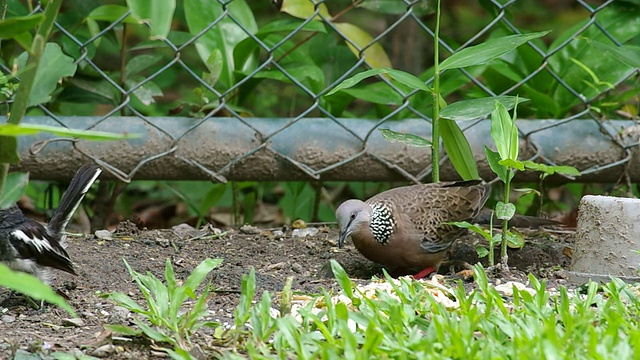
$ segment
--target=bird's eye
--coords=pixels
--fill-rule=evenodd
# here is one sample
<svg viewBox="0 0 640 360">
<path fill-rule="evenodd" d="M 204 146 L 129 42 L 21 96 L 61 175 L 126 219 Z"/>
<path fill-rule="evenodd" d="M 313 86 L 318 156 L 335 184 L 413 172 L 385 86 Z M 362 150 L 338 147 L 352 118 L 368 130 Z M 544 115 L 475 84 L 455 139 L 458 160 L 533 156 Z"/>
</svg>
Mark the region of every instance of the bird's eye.
<svg viewBox="0 0 640 360">
<path fill-rule="evenodd" d="M 351 214 L 350 218 L 352 219 L 352 220 L 356 218 L 356 214 Z"/>
</svg>

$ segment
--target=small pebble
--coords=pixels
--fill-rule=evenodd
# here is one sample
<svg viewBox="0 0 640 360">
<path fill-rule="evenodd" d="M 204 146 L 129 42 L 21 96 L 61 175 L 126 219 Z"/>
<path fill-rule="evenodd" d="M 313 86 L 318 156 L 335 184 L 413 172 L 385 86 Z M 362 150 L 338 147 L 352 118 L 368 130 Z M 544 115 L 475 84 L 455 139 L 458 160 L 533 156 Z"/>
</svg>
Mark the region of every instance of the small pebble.
<svg viewBox="0 0 640 360">
<path fill-rule="evenodd" d="M 98 239 L 105 240 L 112 240 L 112 234 L 110 231 L 106 230 L 96 230 L 94 234 Z"/>
<path fill-rule="evenodd" d="M 303 272 L 303 268 L 300 264 L 296 263 L 292 263 L 291 266 L 292 271 L 293 271 L 300 274 Z"/>
<path fill-rule="evenodd" d="M 300 237 L 315 236 L 320 231 L 316 228 L 306 228 L 302 229 L 294 229 L 292 233 L 293 238 L 294 237 Z"/>
<path fill-rule="evenodd" d="M 61 321 L 63 326 L 81 327 L 85 325 L 85 323 L 82 319 L 78 318 L 66 318 Z"/>
<path fill-rule="evenodd" d="M 3 323 L 11 323 L 16 321 L 16 318 L 14 316 L 8 315 L 3 315 L 0 319 Z"/>
<path fill-rule="evenodd" d="M 112 354 L 116 351 L 116 346 L 115 346 L 111 344 L 107 344 L 96 348 L 92 353 L 91 351 L 91 356 L 102 358 L 106 357 Z"/>
<path fill-rule="evenodd" d="M 256 235 L 261 233 L 262 231 L 258 228 L 254 226 L 244 224 L 240 229 L 239 229 L 241 233 L 251 235 Z"/>
</svg>

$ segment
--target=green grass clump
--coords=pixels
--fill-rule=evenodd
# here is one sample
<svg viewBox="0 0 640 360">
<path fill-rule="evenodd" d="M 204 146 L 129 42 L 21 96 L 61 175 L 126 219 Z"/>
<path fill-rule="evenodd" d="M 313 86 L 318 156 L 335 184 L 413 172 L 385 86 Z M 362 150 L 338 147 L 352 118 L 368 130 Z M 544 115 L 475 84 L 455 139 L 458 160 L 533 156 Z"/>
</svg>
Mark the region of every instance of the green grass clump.
<svg viewBox="0 0 640 360">
<path fill-rule="evenodd" d="M 628 285 L 616 279 L 600 288 L 597 283 L 588 283 L 583 293 L 560 289 L 553 294 L 547 291 L 545 281 L 540 282 L 533 276 L 529 277 L 533 291 L 514 289 L 512 301 L 507 301 L 489 282 L 483 268 L 478 265 L 474 270 L 478 287 L 467 294 L 461 285 L 454 289 L 455 306 L 438 300 L 433 294 L 432 288 L 421 282 L 405 278 L 394 280 L 387 277 L 391 290 L 377 291 L 374 296 L 364 294 L 359 288 L 355 288 L 342 268 L 334 261 L 333 270 L 345 296 L 333 297 L 326 292 L 293 314 L 273 316 L 272 299 L 266 291 L 255 305 L 251 304 L 252 296 L 244 296 L 236 311 L 237 325 L 246 320 L 246 326 L 236 326 L 237 335 L 236 352 L 228 352 L 222 356 L 228 359 L 248 357 L 254 359 L 271 358 L 324 359 L 346 358 L 351 359 L 569 359 L 640 359 L 639 301 L 636 292 Z M 253 271 L 243 282 L 243 294 L 253 295 L 255 282 Z"/>
<path fill-rule="evenodd" d="M 178 284 L 170 259 L 167 258 L 165 268 L 165 283 L 150 273 L 142 274 L 134 271 L 124 259 L 125 265 L 138 286 L 145 300 L 145 304 L 140 304 L 127 295 L 121 292 L 110 293 L 106 296 L 118 305 L 136 314 L 134 322 L 138 328 L 129 327 L 124 325 L 105 325 L 109 330 L 122 334 L 132 336 L 138 336 L 143 335 L 156 342 L 170 344 L 174 349 L 162 347 L 158 349 L 166 352 L 174 359 L 191 359 L 189 352 L 192 348 L 191 336 L 199 329 L 205 326 L 217 328 L 220 324 L 203 320 L 208 313 L 207 301 L 214 293 L 210 283 L 199 296 L 195 292 L 211 271 L 221 263 L 222 259 L 207 259 L 201 262 L 186 279 L 182 285 Z"/>
<path fill-rule="evenodd" d="M 137 314 L 135 321 L 137 328 L 113 325 L 111 329 L 130 336 L 144 335 L 157 343 L 171 344 L 174 349 L 163 349 L 174 359 L 191 359 L 192 337 L 201 327 L 208 325 L 216 327 L 214 343 L 225 347 L 205 350 L 212 357 L 217 356 L 226 359 L 480 359 L 640 359 L 640 328 L 638 324 L 640 304 L 636 288 L 616 279 L 604 285 L 592 282 L 576 290 L 559 289 L 550 291 L 545 282 L 529 275 L 529 288 L 519 290 L 513 285 L 513 296 L 502 295 L 489 281 L 481 264 L 474 268 L 476 287 L 469 292 L 460 284 L 451 290 L 435 281 L 417 281 L 408 277 L 392 279 L 385 273 L 385 279 L 362 286 L 356 286 L 337 262 L 332 262 L 332 269 L 342 290 L 340 294 L 323 293 L 314 297 L 295 294 L 291 291 L 291 278 L 280 295 L 277 308 L 271 293 L 265 291 L 257 300 L 255 270 L 243 277 L 241 295 L 234 313 L 234 326 L 224 329 L 220 325 L 204 321 L 207 300 L 214 293 L 208 285 L 199 296 L 194 293 L 209 273 L 221 261 L 209 259 L 200 264 L 182 285 L 178 286 L 169 260 L 165 270 L 165 284 L 151 274 L 143 275 L 127 267 L 140 288 L 146 303 L 141 305 L 122 293 L 109 294 L 109 299 Z"/>
</svg>

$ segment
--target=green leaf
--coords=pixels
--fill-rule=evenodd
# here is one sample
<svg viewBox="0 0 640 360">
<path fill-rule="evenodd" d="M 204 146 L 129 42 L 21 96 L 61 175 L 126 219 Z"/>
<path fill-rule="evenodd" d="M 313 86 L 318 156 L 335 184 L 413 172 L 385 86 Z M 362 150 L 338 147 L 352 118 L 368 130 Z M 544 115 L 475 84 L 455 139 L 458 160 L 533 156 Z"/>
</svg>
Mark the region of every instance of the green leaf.
<svg viewBox="0 0 640 360">
<path fill-rule="evenodd" d="M 203 74 L 203 80 L 212 87 L 214 87 L 218 80 L 220 76 L 223 66 L 223 57 L 221 51 L 218 49 L 214 49 L 212 52 L 205 65 L 209 71 Z"/>
<path fill-rule="evenodd" d="M 440 113 L 441 118 L 459 121 L 466 121 L 485 117 L 491 113 L 495 105 L 494 105 L 496 101 L 500 102 L 507 110 L 513 109 L 516 105 L 530 100 L 524 98 L 512 96 L 499 96 L 493 97 L 475 99 L 458 101 L 449 105 L 442 109 Z"/>
<path fill-rule="evenodd" d="M 640 68 L 640 47 L 632 45 L 615 46 L 591 39 L 585 38 L 586 41 L 597 49 L 609 54 L 622 63 L 628 66 L 635 68 Z"/>
<path fill-rule="evenodd" d="M 134 97 L 144 105 L 148 106 L 155 103 L 155 97 L 161 97 L 163 93 L 159 86 L 152 81 L 148 81 L 141 86 L 136 87 L 133 91 Z M 133 88 L 139 84 L 140 82 L 144 81 L 144 77 L 140 76 L 137 76 L 132 78 L 125 81 L 126 88 L 129 89 Z"/>
<path fill-rule="evenodd" d="M 521 161 L 509 159 L 499 160 L 499 164 L 504 166 L 508 168 L 516 169 L 522 171 L 525 169 L 524 165 Z"/>
<path fill-rule="evenodd" d="M 474 157 L 473 152 L 466 137 L 456 122 L 450 120 L 442 119 L 440 122 L 440 129 L 441 135 L 445 149 L 450 160 L 459 175 L 465 180 L 480 179 L 476 161 Z"/>
<path fill-rule="evenodd" d="M 4 264 L 0 262 L 0 286 L 2 286 L 17 291 L 30 297 L 36 300 L 42 300 L 58 306 L 68 312 L 71 316 L 75 317 L 76 315 L 73 309 L 66 303 L 64 299 L 51 288 L 36 277 L 28 273 L 14 271 Z"/>
<path fill-rule="evenodd" d="M 150 35 L 150 39 L 165 39 L 169 33 L 171 26 L 176 5 L 176 0 L 156 0 L 152 1 L 146 0 L 126 0 L 127 4 L 133 15 L 143 23 L 148 23 L 151 29 Z"/>
<path fill-rule="evenodd" d="M 153 54 L 140 54 L 130 59 L 127 63 L 125 67 L 125 71 L 126 79 L 134 75 L 138 75 L 139 73 L 151 67 L 160 61 L 163 58 L 159 55 Z"/>
<path fill-rule="evenodd" d="M 466 221 L 461 221 L 463 222 L 448 222 L 445 224 L 451 225 L 470 230 L 482 236 L 489 241 L 491 241 L 491 234 L 490 232 L 485 230 L 481 227 L 475 224 L 472 224 Z"/>
<path fill-rule="evenodd" d="M 120 134 L 97 131 L 81 130 L 68 129 L 63 127 L 22 123 L 21 125 L 9 124 L 0 124 L 0 135 L 8 135 L 15 136 L 32 135 L 43 132 L 54 134 L 60 136 L 67 136 L 87 140 L 93 140 L 97 141 L 104 140 L 113 140 L 137 138 L 139 134 Z"/>
<path fill-rule="evenodd" d="M 352 301 L 354 298 L 353 284 L 346 273 L 340 264 L 331 258 L 330 262 L 331 268 L 335 278 L 347 297 L 349 297 Z"/>
<path fill-rule="evenodd" d="M 209 28 L 196 42 L 196 49 L 203 64 L 206 64 L 212 53 L 217 49 L 223 54 L 223 65 L 219 79 L 219 83 L 226 87 L 230 87 L 236 83 L 234 71 L 248 72 L 253 71 L 257 65 L 257 57 L 253 53 L 248 60 L 242 63 L 242 68 L 235 68 L 233 52 L 236 45 L 249 36 L 246 32 L 256 33 L 258 29 L 253 13 L 245 0 L 235 0 L 227 3 L 224 7 L 218 1 L 202 0 L 184 0 L 184 13 L 190 33 L 195 35 Z M 211 20 L 222 18 L 215 26 L 210 27 Z M 233 16 L 233 21 L 227 14 Z"/>
<path fill-rule="evenodd" d="M 581 176 L 581 172 L 574 167 L 570 166 L 554 166 L 538 163 L 531 161 L 527 160 L 522 162 L 524 166 L 528 169 L 545 173 L 549 175 L 552 175 L 556 173 L 559 173 L 572 176 Z"/>
<path fill-rule="evenodd" d="M 16 172 L 12 173 L 9 173 L 5 179 L 4 190 L 2 194 L 0 194 L 0 210 L 5 209 L 11 206 L 17 202 L 24 193 L 28 184 L 29 180 L 29 173 Z"/>
<path fill-rule="evenodd" d="M 345 42 L 347 46 L 358 59 L 364 57 L 366 63 L 371 67 L 375 69 L 380 68 L 391 68 L 391 62 L 383 47 L 379 42 L 375 42 L 372 36 L 357 26 L 349 23 L 332 23 L 338 30 L 341 36 L 345 38 Z"/>
<path fill-rule="evenodd" d="M 413 90 L 418 89 L 416 90 L 432 91 L 423 81 L 411 74 L 403 71 L 386 68 L 381 68 L 379 69 L 372 69 L 357 74 L 345 80 L 339 84 L 324 96 L 329 96 L 341 90 L 355 86 L 363 80 L 370 77 L 378 75 L 387 75 L 401 84 L 406 86 Z"/>
<path fill-rule="evenodd" d="M 496 209 L 495 213 L 497 218 L 501 220 L 510 220 L 514 216 L 516 211 L 516 207 L 514 204 L 510 203 L 505 203 L 499 200 L 496 204 Z"/>
<path fill-rule="evenodd" d="M 471 66 L 485 64 L 513 50 L 531 40 L 542 37 L 549 33 L 550 31 L 532 33 L 517 35 L 512 35 L 488 40 L 478 45 L 463 49 L 451 55 L 440 64 L 440 70 L 443 71 L 447 69 L 461 68 Z"/>
<path fill-rule="evenodd" d="M 4 39 L 8 39 L 13 38 L 25 32 L 29 31 L 33 29 L 37 26 L 43 21 L 44 17 L 43 13 L 37 13 L 35 14 L 26 16 L 14 17 L 0 21 L 0 38 Z"/>
<path fill-rule="evenodd" d="M 500 163 L 501 159 L 499 153 L 494 151 L 485 145 L 485 152 L 487 160 L 493 172 L 505 183 L 509 182 L 513 177 L 514 173 L 505 166 Z"/>
<path fill-rule="evenodd" d="M 524 245 L 524 238 L 522 234 L 521 233 L 510 230 L 509 229 L 506 233 L 507 246 L 510 248 L 522 248 Z"/>
<path fill-rule="evenodd" d="M 405 2 L 396 0 L 362 0 L 356 7 L 362 7 L 377 13 L 392 15 L 404 15 L 407 11 L 408 6 Z M 421 16 L 426 15 L 434 11 L 434 1 L 430 0 L 420 0 L 411 2 L 411 13 L 417 16 Z"/>
<path fill-rule="evenodd" d="M 209 258 L 202 261 L 192 272 L 186 280 L 184 284 L 185 287 L 195 290 L 204 280 L 213 269 L 217 267 L 222 263 L 222 259 L 211 259 Z"/>
<path fill-rule="evenodd" d="M 516 125 L 505 107 L 501 103 L 496 101 L 491 114 L 491 135 L 502 160 L 508 159 L 517 160 L 518 150 L 519 150 L 518 141 L 518 134 Z M 514 134 L 516 143 L 515 150 L 512 146 L 514 143 L 513 138 Z"/>
<path fill-rule="evenodd" d="M 288 14 L 294 17 L 305 20 L 309 18 L 316 13 L 316 6 L 312 1 L 306 0 L 283 0 L 280 9 L 280 11 Z M 326 5 L 322 2 L 317 5 L 318 9 L 318 13 L 324 17 L 329 19 L 332 17 L 329 13 Z M 318 16 L 316 16 L 312 19 L 318 21 L 323 20 Z"/>
<path fill-rule="evenodd" d="M 411 134 L 397 132 L 389 129 L 381 128 L 379 130 L 382 135 L 386 140 L 390 142 L 403 143 L 403 144 L 415 147 L 430 147 L 432 143 L 428 140 L 419 136 Z"/>
<path fill-rule="evenodd" d="M 478 258 L 483 258 L 489 255 L 489 251 L 486 247 L 482 246 L 477 246 L 476 248 L 476 252 L 478 256 Z"/>
<path fill-rule="evenodd" d="M 78 66 L 74 64 L 74 59 L 64 54 L 60 46 L 54 43 L 47 43 L 44 50 L 42 57 L 45 61 L 41 62 L 37 70 L 35 80 L 29 99 L 28 106 L 33 106 L 47 102 L 51 99 L 51 95 L 54 91 L 62 78 L 74 75 Z M 19 68 L 22 69 L 26 66 L 27 58 L 27 52 L 23 52 L 16 60 Z"/>
<path fill-rule="evenodd" d="M 98 21 L 107 21 L 112 23 L 116 21 L 126 14 L 129 10 L 127 7 L 118 5 L 103 5 L 94 9 L 87 17 L 87 19 Z M 123 22 L 131 24 L 138 24 L 141 22 L 135 18 L 130 14 L 124 18 Z"/>
<path fill-rule="evenodd" d="M 392 88 L 385 82 L 375 82 L 377 83 L 366 84 L 362 84 L 352 88 L 342 90 L 343 93 L 368 102 L 385 105 L 401 105 L 404 101 L 403 95 L 402 95 Z"/>
<path fill-rule="evenodd" d="M 102 326 L 108 330 L 115 333 L 127 336 L 138 336 L 142 334 L 142 331 L 128 326 L 117 324 L 106 324 Z"/>
</svg>

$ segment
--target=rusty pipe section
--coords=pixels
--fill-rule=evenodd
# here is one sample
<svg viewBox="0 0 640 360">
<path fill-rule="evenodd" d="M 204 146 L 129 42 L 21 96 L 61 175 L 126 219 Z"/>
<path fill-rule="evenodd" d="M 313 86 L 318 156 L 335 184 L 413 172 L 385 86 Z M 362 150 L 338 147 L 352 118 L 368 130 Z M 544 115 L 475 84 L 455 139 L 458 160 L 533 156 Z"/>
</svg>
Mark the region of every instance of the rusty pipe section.
<svg viewBox="0 0 640 360">
<path fill-rule="evenodd" d="M 138 179 L 241 181 L 280 181 L 301 180 L 324 181 L 430 181 L 430 149 L 410 147 L 399 143 L 391 143 L 382 138 L 377 128 L 386 128 L 430 138 L 430 123 L 422 119 L 388 121 L 382 124 L 378 120 L 356 119 L 303 118 L 298 120 L 270 118 L 215 118 L 203 119 L 168 117 L 141 118 L 137 117 L 63 117 L 58 120 L 68 128 L 139 134 L 139 138 L 114 141 L 72 141 L 48 134 L 19 137 L 20 165 L 12 166 L 12 170 L 29 171 L 32 179 L 69 180 L 81 163 L 95 161 L 106 167 L 105 177 L 117 177 L 125 180 Z M 638 137 L 634 122 L 618 120 L 603 122 L 591 120 L 517 120 L 521 135 L 521 158 L 574 166 L 588 173 L 576 180 L 587 182 L 616 182 L 626 169 L 633 181 L 640 181 L 640 168 L 636 159 Z M 484 145 L 491 146 L 490 121 L 485 121 L 460 123 L 471 144 L 483 178 L 488 180 L 494 178 L 485 160 Z M 453 168 L 445 159 L 441 169 L 441 180 L 459 179 Z M 25 117 L 24 123 L 62 126 L 48 117 Z M 526 172 L 516 176 L 516 181 L 536 181 L 538 173 Z M 569 181 L 559 177 L 552 177 L 549 181 Z"/>
</svg>

